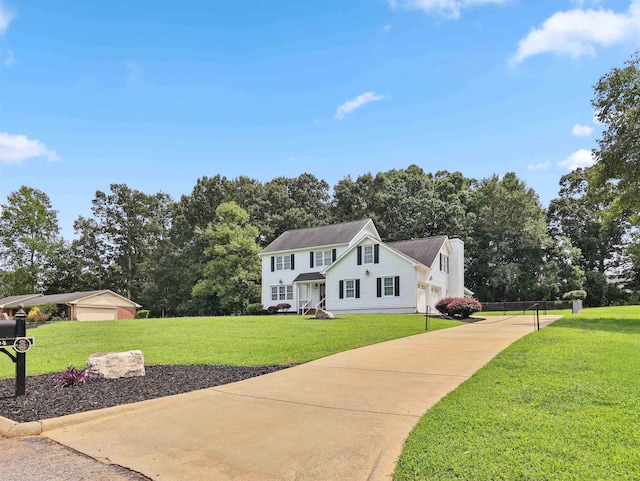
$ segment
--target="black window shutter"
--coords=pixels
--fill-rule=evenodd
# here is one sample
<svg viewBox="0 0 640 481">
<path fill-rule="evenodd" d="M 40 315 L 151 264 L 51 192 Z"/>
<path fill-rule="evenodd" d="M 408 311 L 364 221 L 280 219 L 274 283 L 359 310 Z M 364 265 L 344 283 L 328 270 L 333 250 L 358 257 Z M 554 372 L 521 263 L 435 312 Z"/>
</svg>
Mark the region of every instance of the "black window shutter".
<svg viewBox="0 0 640 481">
<path fill-rule="evenodd" d="M 355 296 L 356 298 L 360 298 L 360 281 L 361 280 L 357 279 L 355 281 Z"/>
<path fill-rule="evenodd" d="M 400 278 L 399 276 L 395 276 L 394 283 L 394 295 L 396 296 L 400 296 Z"/>
<path fill-rule="evenodd" d="M 273 256 L 271 256 L 271 272 L 274 272 L 275 270 L 275 257 Z"/>
<path fill-rule="evenodd" d="M 376 283 L 377 281 L 377 298 L 382 297 L 382 278 L 378 277 Z"/>
<path fill-rule="evenodd" d="M 375 264 L 379 263 L 379 244 L 375 244 L 374 247 L 374 262 Z"/>
<path fill-rule="evenodd" d="M 332 249 L 332 262 L 335 262 L 336 260 L 337 255 L 337 251 L 334 247 L 334 249 Z"/>
<path fill-rule="evenodd" d="M 359 246 L 357 248 L 357 265 L 362 265 L 362 248 L 363 247 Z"/>
<path fill-rule="evenodd" d="M 314 252 L 310 252 L 310 268 L 313 268 L 314 266 Z"/>
<path fill-rule="evenodd" d="M 340 280 L 339 283 L 339 299 L 343 299 L 344 297 L 344 281 Z"/>
<path fill-rule="evenodd" d="M 293 270 L 295 269 L 294 262 L 294 254 L 291 254 L 290 257 L 290 262 L 291 270 Z"/>
</svg>

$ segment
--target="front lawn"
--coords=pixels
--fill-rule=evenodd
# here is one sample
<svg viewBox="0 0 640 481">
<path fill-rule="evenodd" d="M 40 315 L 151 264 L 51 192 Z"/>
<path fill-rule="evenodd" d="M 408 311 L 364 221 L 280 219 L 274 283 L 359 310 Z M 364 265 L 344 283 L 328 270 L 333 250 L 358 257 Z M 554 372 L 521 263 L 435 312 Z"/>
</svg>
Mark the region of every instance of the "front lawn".
<svg viewBox="0 0 640 481">
<path fill-rule="evenodd" d="M 605 480 L 640 480 L 640 306 L 629 307 L 586 309 L 579 315 L 571 315 L 517 341 L 425 414 L 408 438 L 394 475 L 394 480 Z"/>
<path fill-rule="evenodd" d="M 27 335 L 35 337 L 35 345 L 26 355 L 27 375 L 62 371 L 69 365 L 84 367 L 88 356 L 93 353 L 139 349 L 143 351 L 146 364 L 174 364 L 178 365 L 203 364 L 244 365 L 253 366 L 303 363 L 335 353 L 388 340 L 424 332 L 425 318 L 420 315 L 345 315 L 333 321 L 321 321 L 301 316 L 261 316 L 186 318 L 85 322 L 70 321 L 46 325 L 27 331 Z M 0 354 L 0 378 L 15 376 L 15 367 L 8 357 Z M 460 322 L 430 319 L 430 330 L 456 326 Z"/>
</svg>

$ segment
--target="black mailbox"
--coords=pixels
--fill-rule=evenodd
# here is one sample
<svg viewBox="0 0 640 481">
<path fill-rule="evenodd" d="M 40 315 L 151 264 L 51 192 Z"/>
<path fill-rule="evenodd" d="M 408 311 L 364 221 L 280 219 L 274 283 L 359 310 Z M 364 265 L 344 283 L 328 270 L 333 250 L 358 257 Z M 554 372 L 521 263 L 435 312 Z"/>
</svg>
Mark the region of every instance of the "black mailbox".
<svg viewBox="0 0 640 481">
<path fill-rule="evenodd" d="M 0 320 L 0 339 L 5 338 L 14 338 L 18 337 L 17 328 L 17 322 L 14 320 Z"/>
</svg>

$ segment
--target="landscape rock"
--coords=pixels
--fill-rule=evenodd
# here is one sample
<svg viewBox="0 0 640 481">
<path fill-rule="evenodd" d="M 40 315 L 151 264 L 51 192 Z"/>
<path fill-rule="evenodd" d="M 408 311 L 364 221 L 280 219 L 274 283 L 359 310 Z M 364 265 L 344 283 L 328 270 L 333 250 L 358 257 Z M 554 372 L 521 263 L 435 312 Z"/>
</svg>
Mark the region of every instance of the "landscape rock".
<svg viewBox="0 0 640 481">
<path fill-rule="evenodd" d="M 90 355 L 87 361 L 88 376 L 91 378 L 112 379 L 145 376 L 144 357 L 142 351 L 138 350 L 132 350 L 124 352 L 98 353 Z"/>
<path fill-rule="evenodd" d="M 328 320 L 329 319 L 335 319 L 335 318 L 334 314 L 328 311 L 321 309 L 317 309 L 316 312 L 316 319 Z"/>
</svg>

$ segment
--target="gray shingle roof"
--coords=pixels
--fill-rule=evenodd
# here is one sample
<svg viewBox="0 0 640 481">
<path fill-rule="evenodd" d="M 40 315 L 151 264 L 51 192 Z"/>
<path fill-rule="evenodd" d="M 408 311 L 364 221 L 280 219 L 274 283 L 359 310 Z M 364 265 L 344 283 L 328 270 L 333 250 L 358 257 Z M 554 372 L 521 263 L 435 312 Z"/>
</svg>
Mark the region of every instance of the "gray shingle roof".
<svg viewBox="0 0 640 481">
<path fill-rule="evenodd" d="M 42 294 L 29 294 L 25 295 L 19 295 L 6 297 L 0 299 L 0 307 L 10 307 L 9 304 L 15 304 L 16 306 L 30 298 L 42 297 Z"/>
<path fill-rule="evenodd" d="M 387 243 L 387 245 L 395 249 L 428 267 L 431 267 L 439 251 L 447 237 L 445 236 L 439 236 L 437 237 L 427 238 L 404 241 L 400 241 Z"/>
<path fill-rule="evenodd" d="M 0 305 L 4 305 L 4 307 L 18 307 L 19 304 L 23 304 L 26 307 L 30 307 L 49 303 L 56 304 L 66 304 L 98 294 L 105 292 L 110 292 L 107 290 L 98 290 L 94 291 L 76 292 L 64 294 L 42 295 L 18 296 L 11 296 L 14 298 L 23 298 L 8 302 L 4 302 L 11 298 L 0 299 Z"/>
<path fill-rule="evenodd" d="M 362 220 L 323 226 L 286 231 L 266 247 L 263 251 L 265 253 L 275 252 L 319 246 L 328 246 L 342 244 L 348 244 L 354 237 L 371 219 Z"/>
<path fill-rule="evenodd" d="M 309 273 L 303 273 L 297 276 L 293 281 L 294 283 L 297 282 L 313 281 L 320 280 L 325 280 L 325 276 L 322 274 L 318 272 L 313 272 Z"/>
</svg>

